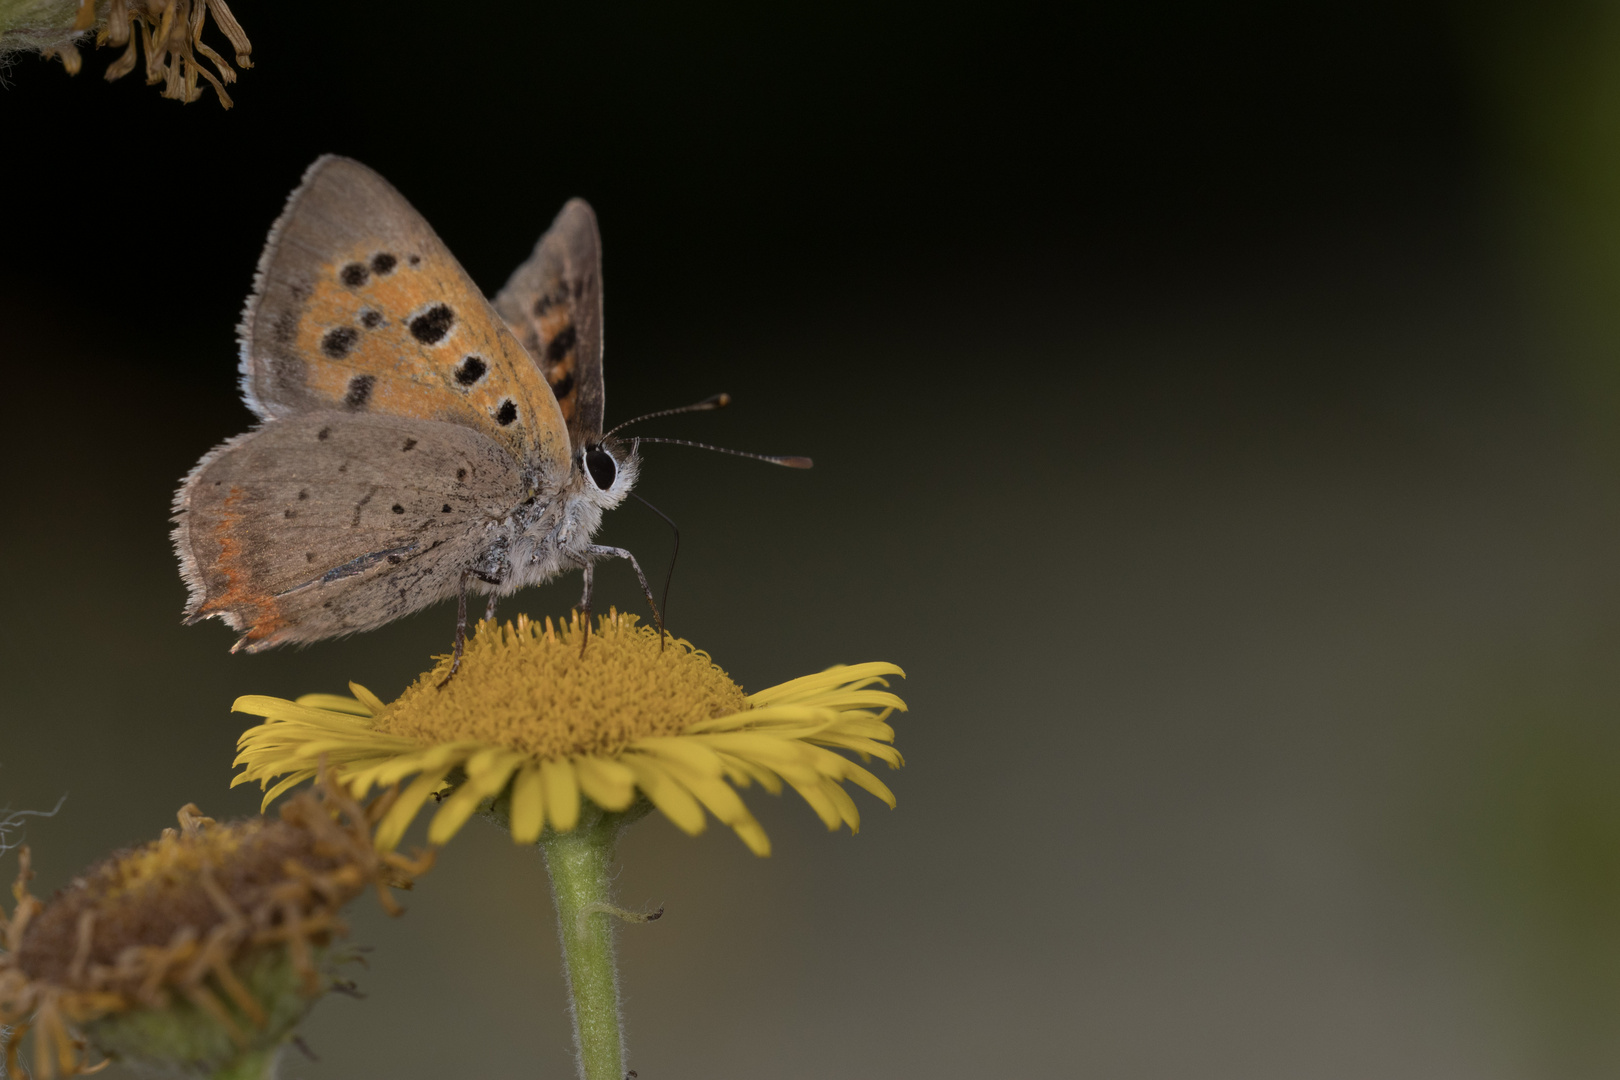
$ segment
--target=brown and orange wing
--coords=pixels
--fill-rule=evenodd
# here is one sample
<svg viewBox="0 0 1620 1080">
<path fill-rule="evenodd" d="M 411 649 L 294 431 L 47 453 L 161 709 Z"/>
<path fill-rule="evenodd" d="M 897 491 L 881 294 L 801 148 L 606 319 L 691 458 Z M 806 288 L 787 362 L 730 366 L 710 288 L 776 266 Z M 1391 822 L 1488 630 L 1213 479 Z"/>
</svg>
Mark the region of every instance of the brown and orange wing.
<svg viewBox="0 0 1620 1080">
<path fill-rule="evenodd" d="M 495 308 L 532 357 L 559 404 L 574 447 L 594 445 L 602 438 L 604 410 L 602 304 L 600 239 L 595 214 L 584 199 L 569 200 L 537 245 L 531 257 L 515 271 L 494 301 Z"/>
<path fill-rule="evenodd" d="M 452 422 L 483 432 L 519 461 L 560 482 L 567 472 L 571 449 L 566 425 L 554 395 L 525 352 L 430 226 L 386 180 L 363 164 L 328 155 L 313 163 L 271 233 L 240 329 L 243 393 L 251 409 L 268 419 L 328 409 Z"/>
<path fill-rule="evenodd" d="M 462 574 L 480 555 L 485 526 L 523 497 L 526 483 L 512 455 L 486 436 L 461 424 L 334 410 L 318 410 L 267 422 L 213 450 L 193 470 L 176 496 L 173 538 L 190 595 L 186 613 L 193 620 L 217 616 L 243 634 L 236 647 L 253 651 L 284 643 L 310 641 L 370 629 L 456 593 Z"/>
</svg>

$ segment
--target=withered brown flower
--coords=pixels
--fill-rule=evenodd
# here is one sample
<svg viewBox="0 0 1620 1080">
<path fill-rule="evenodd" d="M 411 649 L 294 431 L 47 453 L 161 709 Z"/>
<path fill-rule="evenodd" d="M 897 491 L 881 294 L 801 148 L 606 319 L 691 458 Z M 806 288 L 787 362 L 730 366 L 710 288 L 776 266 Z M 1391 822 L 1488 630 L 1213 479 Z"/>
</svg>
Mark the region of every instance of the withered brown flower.
<svg viewBox="0 0 1620 1080">
<path fill-rule="evenodd" d="M 14 912 L 0 921 L 0 1024 L 16 1026 L 6 1052 L 6 1075 L 17 1075 L 17 1043 L 29 1028 L 34 1032 L 33 1074 L 45 1079 L 87 1072 L 89 1047 L 109 1056 L 213 1070 L 243 1053 L 273 1053 L 325 988 L 318 960 L 344 928 L 338 910 L 368 887 L 375 887 L 387 911 L 399 912 L 387 889 L 406 886 L 432 862 L 378 851 L 371 841 L 372 826 L 391 800 L 387 795 L 364 810 L 336 785 L 327 783 L 284 804 L 278 818 L 257 818 L 218 824 L 189 804 L 179 811 L 180 829 L 167 829 L 156 842 L 112 855 L 43 903 L 28 893 L 29 855 L 22 849 Z"/>
<path fill-rule="evenodd" d="M 99 0 L 82 0 L 74 23 L 61 39 L 41 44 L 46 56 L 59 56 L 69 74 L 77 74 L 84 63 L 74 36 L 96 29 L 96 45 L 126 46 L 124 53 L 106 69 L 105 79 L 116 80 L 136 69 L 139 45 L 144 42 L 147 85 L 162 85 L 161 96 L 185 102 L 196 101 L 203 93 L 198 80 L 206 80 L 216 92 L 222 105 L 228 109 L 233 103 L 224 86 L 236 81 L 237 75 L 229 62 L 202 40 L 206 17 L 211 13 L 215 25 L 224 33 L 234 51 L 237 66 L 251 68 L 251 43 L 224 0 Z M 199 56 L 214 64 L 218 77 L 201 64 Z"/>
</svg>

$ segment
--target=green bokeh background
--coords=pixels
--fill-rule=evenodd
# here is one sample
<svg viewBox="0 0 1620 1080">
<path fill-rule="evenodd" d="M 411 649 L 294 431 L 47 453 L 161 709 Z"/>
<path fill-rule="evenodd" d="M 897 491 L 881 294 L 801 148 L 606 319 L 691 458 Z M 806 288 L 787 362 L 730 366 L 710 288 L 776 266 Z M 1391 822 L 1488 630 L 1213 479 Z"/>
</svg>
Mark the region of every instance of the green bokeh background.
<svg viewBox="0 0 1620 1080">
<path fill-rule="evenodd" d="M 445 605 L 362 637 L 258 657 L 230 656 L 221 626 L 184 627 L 166 520 L 172 487 L 200 453 L 250 422 L 236 398 L 233 326 L 265 231 L 308 161 L 329 150 L 366 160 L 414 201 L 484 287 L 497 288 L 567 196 L 591 198 L 605 232 L 609 421 L 730 390 L 733 410 L 660 424 L 660 433 L 817 458 L 805 475 L 670 447 L 649 449 L 641 490 L 684 529 L 671 623 L 751 688 L 843 661 L 890 659 L 907 668 L 897 812 L 863 797 L 863 833 L 830 837 L 793 797 L 750 796 L 777 849 L 760 861 L 721 828 L 691 840 L 656 818 L 634 828 L 623 849 L 622 902 L 667 905 L 664 920 L 621 935 L 631 1064 L 645 1080 L 736 1077 L 1597 1077 L 1620 1067 L 1620 25 L 1608 5 L 1272 4 L 265 5 L 235 7 L 257 49 L 230 111 L 163 101 L 133 78 L 107 86 L 94 52 L 79 77 L 23 59 L 0 92 L 0 460 L 5 464 L 0 805 L 64 808 L 28 830 L 47 891 L 111 848 L 152 837 L 187 800 L 216 815 L 254 811 L 253 794 L 227 790 L 238 694 L 339 690 L 353 678 L 390 697 L 447 644 L 454 613 Z M 289 1077 L 571 1076 L 571 1046 L 541 860 L 474 821 L 392 921 L 357 903 L 354 938 L 375 946 L 364 999 L 323 1002 L 305 1032 L 320 1061 L 289 1060 Z M 600 534 L 661 566 L 670 537 L 652 515 L 628 506 Z M 577 597 L 577 576 L 521 595 L 502 611 L 561 614 Z M 631 576 L 606 569 L 605 600 L 640 611 Z"/>
</svg>

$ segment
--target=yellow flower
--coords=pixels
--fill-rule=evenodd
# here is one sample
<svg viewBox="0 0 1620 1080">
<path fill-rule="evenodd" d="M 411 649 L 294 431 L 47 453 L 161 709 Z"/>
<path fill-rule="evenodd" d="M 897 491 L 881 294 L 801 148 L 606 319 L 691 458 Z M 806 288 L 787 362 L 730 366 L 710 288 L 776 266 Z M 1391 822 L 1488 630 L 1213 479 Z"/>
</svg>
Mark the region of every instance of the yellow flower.
<svg viewBox="0 0 1620 1080">
<path fill-rule="evenodd" d="M 315 961 L 343 928 L 338 909 L 373 885 L 392 914 L 398 911 L 386 889 L 407 884 L 430 863 L 376 850 L 369 840 L 373 819 L 334 784 L 286 802 L 278 819 L 257 818 L 217 825 L 190 804 L 178 813 L 181 830 L 167 829 L 159 840 L 115 855 L 90 869 L 45 904 L 28 894 L 29 854 L 23 847 L 12 916 L 0 916 L 0 1024 L 17 1026 L 6 1045 L 5 1076 L 18 1076 L 17 1043 L 30 1027 L 35 1031 L 34 1075 L 44 1078 L 84 1072 L 87 1046 L 137 1064 L 212 1072 L 245 1056 L 273 1054 L 324 987 Z M 381 799 L 371 813 L 388 808 Z"/>
<path fill-rule="evenodd" d="M 415 777 L 378 824 L 377 847 L 392 850 L 427 799 L 454 785 L 429 826 L 429 842 L 442 845 L 481 807 L 507 820 L 516 843 L 535 843 L 546 829 L 567 834 L 581 821 L 582 796 L 607 812 L 629 811 L 643 798 L 690 835 L 706 827 L 705 809 L 733 829 L 757 855 L 770 854 L 769 839 L 736 792 L 756 782 L 775 795 L 791 785 L 831 829 L 860 826 L 858 810 L 842 783 L 850 780 L 893 807 L 895 797 L 876 776 L 837 750 L 901 766 L 888 716 L 905 707 L 882 677 L 904 673 L 886 662 L 836 668 L 747 695 L 704 653 L 615 613 L 602 618 L 583 650 L 581 622 L 483 622 L 470 640 L 458 674 L 446 684 L 448 656 L 387 706 L 363 687 L 350 683 L 354 698 L 312 693 L 293 701 L 255 695 L 237 699 L 234 710 L 268 718 L 240 738 L 237 784 L 283 777 L 265 795 L 265 804 L 314 774 L 323 758 L 356 796 Z"/>
</svg>

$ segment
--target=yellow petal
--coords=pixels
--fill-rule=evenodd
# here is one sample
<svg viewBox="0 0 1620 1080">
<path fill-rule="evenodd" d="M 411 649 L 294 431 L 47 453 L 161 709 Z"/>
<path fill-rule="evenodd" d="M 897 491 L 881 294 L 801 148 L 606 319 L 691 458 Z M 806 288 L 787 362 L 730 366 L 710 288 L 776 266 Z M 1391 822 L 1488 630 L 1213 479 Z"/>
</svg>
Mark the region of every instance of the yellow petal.
<svg viewBox="0 0 1620 1080">
<path fill-rule="evenodd" d="M 678 763 L 686 769 L 703 776 L 718 777 L 722 771 L 720 761 L 713 751 L 698 740 L 682 736 L 670 737 L 641 738 L 630 745 L 632 749 Z"/>
<path fill-rule="evenodd" d="M 844 776 L 884 802 L 892 809 L 897 805 L 896 799 L 891 790 L 879 779 L 869 771 L 850 761 L 846 766 Z"/>
<path fill-rule="evenodd" d="M 739 756 L 721 752 L 719 755 L 723 764 L 729 769 L 759 783 L 765 790 L 774 795 L 780 795 L 783 789 L 782 781 L 775 773 L 759 764 Z"/>
<path fill-rule="evenodd" d="M 464 765 L 464 769 L 470 778 L 476 779 L 493 767 L 497 766 L 503 756 L 509 752 L 498 746 L 484 746 L 479 749 L 469 756 Z"/>
<path fill-rule="evenodd" d="M 635 799 L 635 773 L 619 762 L 592 756 L 582 756 L 574 760 L 576 776 L 585 795 L 604 810 L 617 811 L 627 809 Z"/>
<path fill-rule="evenodd" d="M 751 818 L 747 821 L 732 825 L 739 837 L 750 849 L 756 856 L 765 857 L 771 855 L 771 845 L 766 833 L 756 820 Z"/>
<path fill-rule="evenodd" d="M 492 759 L 485 761 L 470 759 L 467 765 L 468 777 L 481 788 L 486 797 L 497 795 L 506 785 L 514 770 L 529 758 L 525 755 L 514 751 L 500 750 Z"/>
<path fill-rule="evenodd" d="M 478 806 L 486 797 L 480 787 L 469 780 L 456 789 L 440 806 L 431 823 L 428 835 L 429 842 L 441 846 L 454 836 L 476 810 Z"/>
<path fill-rule="evenodd" d="M 429 842 L 436 844 L 444 844 L 458 831 L 482 801 L 499 793 L 513 772 L 525 759 L 525 755 L 497 748 L 476 753 L 466 764 L 467 780 L 444 802 L 429 828 Z"/>
<path fill-rule="evenodd" d="M 843 821 L 842 815 L 823 789 L 820 779 L 812 783 L 803 782 L 789 776 L 788 781 L 818 815 L 829 831 L 835 831 Z"/>
<path fill-rule="evenodd" d="M 844 823 L 849 825 L 852 833 L 858 833 L 860 820 L 858 809 L 849 794 L 834 780 L 828 779 L 822 783 L 822 789 L 838 811 Z"/>
<path fill-rule="evenodd" d="M 295 701 L 298 706 L 336 712 L 354 716 L 367 717 L 372 715 L 366 708 L 364 703 L 353 698 L 334 694 L 312 693 L 299 696 Z"/>
<path fill-rule="evenodd" d="M 884 761 L 892 768 L 896 768 L 903 764 L 903 759 L 897 750 L 884 744 L 875 742 L 866 738 L 833 734 L 824 734 L 808 740 L 815 745 L 850 750 L 867 758 L 876 757 Z"/>
<path fill-rule="evenodd" d="M 628 753 L 618 759 L 635 774 L 637 784 L 655 806 L 678 827 L 690 835 L 699 835 L 706 825 L 703 809 L 694 797 L 683 787 L 655 760 L 636 753 Z"/>
<path fill-rule="evenodd" d="M 749 710 L 691 724 L 683 730 L 686 735 L 753 730 L 767 728 L 778 734 L 784 729 L 803 727 L 808 730 L 815 730 L 837 722 L 837 712 L 799 704 L 776 704 Z"/>
<path fill-rule="evenodd" d="M 531 844 L 539 841 L 544 825 L 543 799 L 544 793 L 540 772 L 533 764 L 527 764 L 519 769 L 514 779 L 511 800 L 510 821 L 512 838 L 516 843 Z"/>
<path fill-rule="evenodd" d="M 751 819 L 751 815 L 735 790 L 723 778 L 702 776 L 676 763 L 666 762 L 665 767 L 675 779 L 690 791 L 717 818 L 727 824 Z"/>
<path fill-rule="evenodd" d="M 780 764 L 790 764 L 803 761 L 803 745 L 799 741 L 750 732 L 730 732 L 686 738 L 694 742 L 700 741 L 710 748 L 748 760 L 774 767 Z"/>
<path fill-rule="evenodd" d="M 376 847 L 383 851 L 393 850 L 399 843 L 409 825 L 428 798 L 438 789 L 449 766 L 422 773 L 407 787 L 377 826 L 374 839 Z"/>
<path fill-rule="evenodd" d="M 540 765 L 545 791 L 546 813 L 554 829 L 560 832 L 570 832 L 577 824 L 580 808 L 579 788 L 573 767 L 568 761 L 541 760 Z"/>
<path fill-rule="evenodd" d="M 383 785 L 391 784 L 415 772 L 432 770 L 462 761 L 468 752 L 471 744 L 462 742 L 442 745 L 399 756 L 380 764 L 377 768 L 376 783 Z"/>
<path fill-rule="evenodd" d="M 280 795 L 291 788 L 304 781 L 313 778 L 316 774 L 316 770 L 310 769 L 293 772 L 267 792 L 261 803 L 261 813 Z"/>
<path fill-rule="evenodd" d="M 233 702 L 232 711 L 256 715 L 279 721 L 293 721 L 333 730 L 356 730 L 369 732 L 370 725 L 362 722 L 358 717 L 308 707 L 283 699 L 260 695 L 244 695 Z"/>
<path fill-rule="evenodd" d="M 891 692 L 871 690 L 850 690 L 846 689 L 817 695 L 811 699 L 806 700 L 804 704 L 819 708 L 843 709 L 877 709 L 882 708 L 905 711 L 904 701 Z"/>
<path fill-rule="evenodd" d="M 904 671 L 895 665 L 883 661 L 849 666 L 837 666 L 820 673 L 801 677 L 758 692 L 748 698 L 756 707 L 832 688 L 859 680 L 890 675 L 904 676 Z"/>
<path fill-rule="evenodd" d="M 380 699 L 365 687 L 357 683 L 351 681 L 348 685 L 355 698 L 369 709 L 372 716 L 380 715 L 386 707 Z"/>
</svg>

